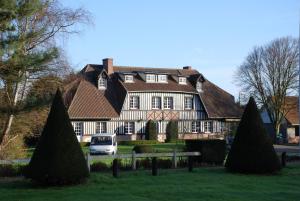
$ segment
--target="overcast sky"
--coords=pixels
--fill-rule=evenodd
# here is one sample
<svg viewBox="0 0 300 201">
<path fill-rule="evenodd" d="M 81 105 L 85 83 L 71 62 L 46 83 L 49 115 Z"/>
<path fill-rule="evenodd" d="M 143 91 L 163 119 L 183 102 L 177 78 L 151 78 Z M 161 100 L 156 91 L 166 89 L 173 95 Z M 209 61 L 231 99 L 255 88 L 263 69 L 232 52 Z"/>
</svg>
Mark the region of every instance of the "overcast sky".
<svg viewBox="0 0 300 201">
<path fill-rule="evenodd" d="M 94 22 L 93 26 L 78 27 L 84 30 L 81 34 L 71 37 L 67 40 L 62 41 L 62 45 L 65 49 L 70 62 L 77 71 L 89 63 L 100 64 L 103 58 L 109 57 L 113 58 L 116 65 L 155 67 L 167 67 L 180 68 L 184 66 L 191 66 L 201 72 L 205 77 L 230 93 L 237 96 L 240 89 L 233 82 L 233 75 L 237 68 L 254 46 L 263 45 L 276 38 L 287 36 L 299 37 L 299 24 L 300 0 L 257 0 L 241 1 L 223 0 L 218 1 L 180 0 L 104 0 L 62 0 L 63 5 L 74 8 L 83 7 L 92 14 Z"/>
</svg>

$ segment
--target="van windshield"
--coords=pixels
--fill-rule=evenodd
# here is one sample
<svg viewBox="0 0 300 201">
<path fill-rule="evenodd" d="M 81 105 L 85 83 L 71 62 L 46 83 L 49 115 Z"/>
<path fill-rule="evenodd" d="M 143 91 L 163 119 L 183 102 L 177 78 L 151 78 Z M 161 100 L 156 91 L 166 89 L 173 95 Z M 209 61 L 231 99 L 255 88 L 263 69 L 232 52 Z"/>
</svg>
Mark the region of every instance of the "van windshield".
<svg viewBox="0 0 300 201">
<path fill-rule="evenodd" d="M 91 145 L 112 145 L 112 138 L 109 136 L 99 136 L 97 137 L 92 137 L 91 141 Z"/>
</svg>

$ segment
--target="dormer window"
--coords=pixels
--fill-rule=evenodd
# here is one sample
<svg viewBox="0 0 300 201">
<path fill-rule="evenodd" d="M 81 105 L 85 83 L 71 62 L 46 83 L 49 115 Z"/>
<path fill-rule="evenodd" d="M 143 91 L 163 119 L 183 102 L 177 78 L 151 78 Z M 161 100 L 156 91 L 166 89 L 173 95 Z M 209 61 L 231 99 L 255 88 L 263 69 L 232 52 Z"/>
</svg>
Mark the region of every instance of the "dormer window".
<svg viewBox="0 0 300 201">
<path fill-rule="evenodd" d="M 98 88 L 99 90 L 103 90 L 107 88 L 107 81 L 106 77 L 102 76 L 100 76 L 98 80 Z"/>
<path fill-rule="evenodd" d="M 196 84 L 196 89 L 198 92 L 202 92 L 202 84 L 199 80 Z"/>
<path fill-rule="evenodd" d="M 131 75 L 125 75 L 125 78 L 124 79 L 126 83 L 133 83 L 133 76 Z"/>
<path fill-rule="evenodd" d="M 166 83 L 167 81 L 167 75 L 157 75 L 158 81 L 159 82 L 161 82 Z"/>
<path fill-rule="evenodd" d="M 186 78 L 184 77 L 179 77 L 179 82 L 178 80 L 179 84 L 184 84 L 185 86 L 186 82 Z"/>
<path fill-rule="evenodd" d="M 146 74 L 146 82 L 155 82 L 155 74 Z"/>
</svg>

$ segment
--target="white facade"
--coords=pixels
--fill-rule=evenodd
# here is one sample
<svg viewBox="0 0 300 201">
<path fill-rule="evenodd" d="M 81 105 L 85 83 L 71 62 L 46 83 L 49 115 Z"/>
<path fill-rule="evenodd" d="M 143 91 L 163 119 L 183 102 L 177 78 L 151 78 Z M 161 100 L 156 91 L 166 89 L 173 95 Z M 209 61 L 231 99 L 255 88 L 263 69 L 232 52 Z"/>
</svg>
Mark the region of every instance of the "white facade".
<svg viewBox="0 0 300 201">
<path fill-rule="evenodd" d="M 99 132 L 96 125 L 100 122 L 105 122 L 106 132 L 111 133 L 116 133 L 120 135 L 130 135 L 135 134 L 139 135 L 144 134 L 147 121 L 151 119 L 157 123 L 157 130 L 159 134 L 165 134 L 167 125 L 170 120 L 174 120 L 178 121 L 178 130 L 180 134 L 193 133 L 221 133 L 224 123 L 220 121 L 212 120 L 208 120 L 205 110 L 198 94 L 174 92 L 129 92 L 126 97 L 120 115 L 120 117 L 107 120 L 92 120 L 88 121 L 84 120 L 80 121 L 72 121 L 72 124 L 80 140 L 80 136 L 90 136 Z M 173 109 L 164 109 L 164 101 L 166 97 L 172 97 L 173 101 Z M 161 100 L 160 109 L 153 109 L 152 97 L 157 97 Z M 192 98 L 192 109 L 186 109 L 185 104 L 185 98 Z M 132 103 L 130 104 L 131 97 L 138 97 L 138 109 L 136 105 L 132 108 Z M 130 128 L 130 134 L 125 132 Z"/>
</svg>

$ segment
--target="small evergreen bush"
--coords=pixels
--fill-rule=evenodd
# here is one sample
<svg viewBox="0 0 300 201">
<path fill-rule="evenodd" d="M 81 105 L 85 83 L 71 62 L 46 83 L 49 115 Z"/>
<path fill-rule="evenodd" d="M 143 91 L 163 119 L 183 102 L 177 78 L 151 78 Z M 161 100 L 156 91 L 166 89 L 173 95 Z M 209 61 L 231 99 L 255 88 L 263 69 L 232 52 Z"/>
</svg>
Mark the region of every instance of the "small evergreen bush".
<svg viewBox="0 0 300 201">
<path fill-rule="evenodd" d="M 149 120 L 146 125 L 145 134 L 146 141 L 147 140 L 157 140 L 157 132 L 155 122 L 153 120 Z"/>
<path fill-rule="evenodd" d="M 225 166 L 228 170 L 232 172 L 247 173 L 268 173 L 266 174 L 273 173 L 279 171 L 281 167 L 280 163 L 273 146 L 271 139 L 267 134 L 265 129 L 255 102 L 251 97 L 245 109 L 240 123 L 237 130 L 236 135 L 233 142 L 227 158 Z"/>
<path fill-rule="evenodd" d="M 186 151 L 190 152 L 197 151 L 201 153 L 201 157 L 194 157 L 199 160 L 196 160 L 201 163 L 202 162 L 210 164 L 223 164 L 225 158 L 226 152 L 226 144 L 225 140 L 221 140 L 215 139 L 217 140 L 186 140 Z"/>
<path fill-rule="evenodd" d="M 134 141 L 122 141 L 118 142 L 118 145 L 128 145 L 128 146 L 132 145 L 136 145 L 151 144 L 159 144 L 161 143 L 156 140 L 136 140 Z"/>
<path fill-rule="evenodd" d="M 96 162 L 92 164 L 90 168 L 91 172 L 97 172 L 108 171 L 110 169 L 106 163 L 102 162 L 98 161 L 100 162 Z"/>
<path fill-rule="evenodd" d="M 166 140 L 164 141 L 169 142 L 170 142 L 174 140 L 177 140 L 178 138 L 178 122 L 173 120 L 172 120 L 167 124 L 166 133 Z"/>
<path fill-rule="evenodd" d="M 152 146 L 148 145 L 137 145 L 133 148 L 133 152 L 134 151 L 137 153 L 150 153 L 154 152 L 154 150 Z"/>
</svg>

